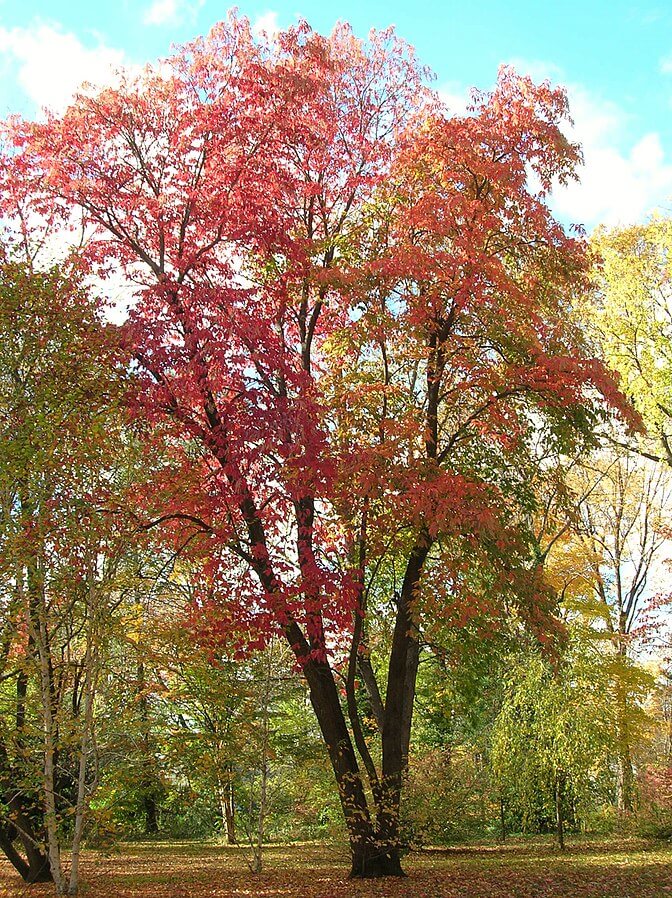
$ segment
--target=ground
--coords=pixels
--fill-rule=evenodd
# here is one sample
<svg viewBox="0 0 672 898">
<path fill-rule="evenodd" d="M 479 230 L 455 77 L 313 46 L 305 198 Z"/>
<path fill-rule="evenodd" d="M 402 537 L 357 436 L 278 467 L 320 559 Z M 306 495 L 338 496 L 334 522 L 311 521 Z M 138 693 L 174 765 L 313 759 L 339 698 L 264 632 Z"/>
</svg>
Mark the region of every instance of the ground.
<svg viewBox="0 0 672 898">
<path fill-rule="evenodd" d="M 347 881 L 347 860 L 339 846 L 311 844 L 269 847 L 265 852 L 263 873 L 255 876 L 247 870 L 243 849 L 191 842 L 125 844 L 117 853 L 86 852 L 82 869 L 82 898 L 564 898 L 672 898 L 672 845 L 631 840 L 609 841 L 584 840 L 570 845 L 561 853 L 547 842 L 510 840 L 505 845 L 459 847 L 415 853 L 404 859 L 408 876 L 405 880 Z M 25 886 L 5 860 L 0 861 L 0 896 L 15 898 L 45 898 L 53 893 L 49 886 Z"/>
</svg>

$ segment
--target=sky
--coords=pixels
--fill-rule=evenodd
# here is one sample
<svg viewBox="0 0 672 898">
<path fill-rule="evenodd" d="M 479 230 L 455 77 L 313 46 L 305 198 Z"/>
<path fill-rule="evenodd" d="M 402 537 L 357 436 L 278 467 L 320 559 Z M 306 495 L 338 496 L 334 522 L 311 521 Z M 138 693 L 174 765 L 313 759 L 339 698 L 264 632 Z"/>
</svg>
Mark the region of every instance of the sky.
<svg viewBox="0 0 672 898">
<path fill-rule="evenodd" d="M 420 60 L 435 72 L 435 84 L 455 112 L 463 111 L 470 86 L 486 89 L 493 85 L 500 64 L 507 63 L 538 80 L 548 78 L 567 87 L 574 124 L 571 135 L 583 144 L 585 162 L 579 183 L 555 191 L 552 200 L 555 212 L 565 224 L 580 223 L 590 231 L 600 223 L 610 226 L 641 221 L 654 211 L 672 212 L 672 0 L 507 0 L 473 0 L 469 3 L 450 0 L 387 0 L 343 0 L 338 5 L 316 0 L 269 0 L 265 2 L 239 2 L 238 9 L 258 28 L 271 33 L 304 18 L 317 30 L 327 34 L 337 20 L 349 21 L 359 36 L 394 23 L 399 35 L 415 46 Z M 169 55 L 171 47 L 205 33 L 227 13 L 228 5 L 212 0 L 63 0 L 59 3 L 45 0 L 0 0 L 0 118 L 15 112 L 33 118 L 45 107 L 62 110 L 81 81 L 104 83 L 119 66 L 141 66 Z"/>
</svg>

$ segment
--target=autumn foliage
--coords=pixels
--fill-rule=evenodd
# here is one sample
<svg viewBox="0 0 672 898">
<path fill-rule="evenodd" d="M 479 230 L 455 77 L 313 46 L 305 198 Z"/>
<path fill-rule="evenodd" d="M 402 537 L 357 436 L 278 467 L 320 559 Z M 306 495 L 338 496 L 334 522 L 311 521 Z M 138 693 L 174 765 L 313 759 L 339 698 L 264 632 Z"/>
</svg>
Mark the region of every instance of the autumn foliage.
<svg viewBox="0 0 672 898">
<path fill-rule="evenodd" d="M 356 875 L 399 873 L 399 802 L 408 749 L 420 640 L 448 608 L 454 621 L 469 621 L 475 607 L 496 626 L 515 614 L 542 640 L 554 627 L 555 598 L 530 552 L 520 510 L 526 494 L 526 470 L 545 449 L 571 446 L 612 408 L 628 414 L 612 379 L 586 348 L 572 311 L 572 299 L 588 285 L 586 245 L 555 222 L 546 202 L 552 183 L 573 177 L 580 151 L 561 132 L 568 105 L 563 91 L 502 69 L 492 93 L 474 93 L 468 114 L 455 117 L 425 85 L 426 75 L 409 47 L 387 30 L 362 43 L 342 24 L 326 39 L 302 23 L 269 42 L 254 39 L 246 20 L 234 16 L 160 65 L 99 93 L 82 93 L 61 118 L 8 124 L 2 173 L 9 217 L 20 207 L 86 232 L 77 262 L 89 276 L 125 276 L 134 304 L 122 331 L 135 378 L 134 411 L 166 458 L 146 507 L 155 508 L 170 541 L 195 532 L 189 548 L 203 575 L 193 614 L 201 639 L 263 642 L 283 633 L 305 677 L 340 790 Z M 367 661 L 368 620 L 384 600 L 394 604 L 394 624 L 383 686 Z M 372 752 L 362 734 L 354 686 L 356 674 L 364 679 L 380 730 L 380 748 Z M 345 680 L 347 726 L 334 670 Z M 370 797 L 367 801 L 357 753 L 366 771 Z"/>
</svg>

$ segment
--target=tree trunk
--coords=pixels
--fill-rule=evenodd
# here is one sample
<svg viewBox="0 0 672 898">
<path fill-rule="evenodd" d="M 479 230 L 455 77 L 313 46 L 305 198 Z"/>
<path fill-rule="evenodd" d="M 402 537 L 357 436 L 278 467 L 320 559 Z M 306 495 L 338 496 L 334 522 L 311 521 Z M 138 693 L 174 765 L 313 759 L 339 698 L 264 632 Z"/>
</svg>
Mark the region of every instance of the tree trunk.
<svg viewBox="0 0 672 898">
<path fill-rule="evenodd" d="M 379 811 L 379 827 L 375 827 L 372 820 L 361 775 L 351 737 L 346 722 L 332 670 L 328 662 L 310 658 L 303 665 L 303 672 L 308 684 L 310 700 L 328 752 L 338 789 L 342 809 L 348 833 L 352 862 L 350 876 L 354 878 L 372 878 L 384 876 L 404 876 L 400 861 L 398 839 L 391 843 L 385 830 L 380 827 L 381 814 Z M 305 642 L 300 643 L 300 630 L 294 623 L 286 629 L 288 640 L 296 652 L 295 646 L 302 646 L 305 652 Z"/>
<path fill-rule="evenodd" d="M 376 878 L 385 876 L 404 877 L 405 874 L 401 866 L 400 854 L 397 847 L 383 847 L 374 840 L 366 842 L 360 842 L 352 850 L 352 864 L 350 874 L 350 878 Z"/>
<path fill-rule="evenodd" d="M 378 866 L 376 860 L 380 854 L 356 757 L 341 705 L 332 670 L 327 662 L 322 662 L 311 659 L 304 666 L 304 674 L 308 683 L 310 698 L 330 759 L 337 785 L 342 809 L 348 832 L 352 861 L 351 876 L 372 876 L 387 875 L 383 872 L 374 872 Z"/>
<path fill-rule="evenodd" d="M 45 820 L 49 860 L 56 893 L 60 895 L 64 893 L 64 885 L 58 829 L 58 820 L 56 802 L 56 777 L 55 760 L 56 752 L 55 723 L 52 711 L 52 692 L 46 644 L 47 640 L 46 627 L 41 620 L 38 647 L 40 662 L 44 739 L 44 762 L 43 773 L 45 808 Z"/>
<path fill-rule="evenodd" d="M 56 759 L 58 747 L 58 725 L 56 711 L 54 704 L 54 689 L 50 640 L 47 625 L 47 613 L 43 581 L 36 563 L 28 569 L 28 602 L 26 608 L 26 620 L 30 636 L 37 650 L 43 729 L 43 777 L 45 824 L 49 862 L 55 889 L 58 896 L 64 894 L 64 881 L 61 860 L 61 850 L 58 832 L 58 814 L 56 802 Z"/>
<path fill-rule="evenodd" d="M 556 831 L 558 846 L 562 851 L 565 847 L 564 840 L 563 804 L 564 778 L 562 774 L 557 774 L 555 784 L 555 805 Z"/>
<path fill-rule="evenodd" d="M 390 656 L 385 705 L 384 726 L 382 736 L 382 784 L 383 800 L 379 818 L 379 837 L 389 853 L 399 855 L 401 847 L 400 836 L 400 816 L 402 787 L 407 770 L 413 710 L 419 658 L 419 646 L 417 624 L 415 618 L 415 602 L 422 572 L 431 544 L 428 534 L 421 533 L 410 555 L 400 593 Z"/>
<path fill-rule="evenodd" d="M 7 801 L 8 810 L 14 823 L 0 830 L 0 848 L 26 883 L 52 882 L 53 878 L 51 872 L 49 859 L 42 849 L 40 843 L 22 806 L 19 796 L 13 794 Z M 17 838 L 21 843 L 25 856 L 25 860 L 14 845 Z"/>
<path fill-rule="evenodd" d="M 218 786 L 222 819 L 227 844 L 232 845 L 237 845 L 235 818 L 234 789 L 232 772 L 227 770 L 225 779 L 218 778 Z"/>
<path fill-rule="evenodd" d="M 377 807 L 377 826 L 372 821 L 354 748 L 342 709 L 332 670 L 327 662 L 310 659 L 304 666 L 304 673 L 310 689 L 310 698 L 332 763 L 349 837 L 352 862 L 351 877 L 364 878 L 404 875 L 401 865 L 400 816 L 401 791 L 407 767 L 414 698 L 419 658 L 419 645 L 414 613 L 415 599 L 423 567 L 431 545 L 429 537 L 423 532 L 411 553 L 399 599 L 389 667 L 382 737 L 382 775 L 380 800 Z M 299 641 L 288 627 L 288 639 L 294 647 Z"/>
<path fill-rule="evenodd" d="M 351 877 L 403 876 L 400 861 L 399 817 L 402 784 L 407 762 L 419 653 L 417 628 L 413 616 L 418 585 L 424 564 L 431 545 L 429 534 L 423 529 L 410 555 L 400 595 L 390 660 L 382 740 L 382 783 L 375 827 L 372 820 L 353 744 L 340 701 L 333 671 L 326 657 L 321 619 L 317 615 L 313 620 L 315 631 L 308 640 L 299 625 L 281 604 L 276 613 L 288 643 L 302 669 L 309 688 L 310 699 L 333 769 L 349 840 L 352 860 Z M 282 595 L 283 589 L 270 563 L 263 523 L 248 488 L 242 477 L 229 471 L 227 476 L 239 495 L 239 508 L 245 521 L 254 558 L 252 567 L 268 595 Z M 303 559 L 311 557 L 310 531 L 312 526 L 312 504 L 310 500 L 298 507 L 299 555 Z M 210 398 L 205 409 L 211 428 L 221 434 L 221 424 L 214 401 Z M 217 456 L 225 470 L 230 467 L 225 447 L 220 447 Z"/>
<path fill-rule="evenodd" d="M 30 870 L 29 865 L 21 856 L 15 848 L 10 833 L 6 830 L 0 830 L 0 848 L 10 862 L 20 874 L 24 881 L 29 882 L 28 878 Z M 49 861 L 45 858 L 47 865 Z"/>
<path fill-rule="evenodd" d="M 75 809 L 75 819 L 71 853 L 71 861 L 68 894 L 72 896 L 77 895 L 79 882 L 79 864 L 87 803 L 86 798 L 86 781 L 90 743 L 93 731 L 94 700 L 96 688 L 96 654 L 94 642 L 95 636 L 95 585 L 93 571 L 93 564 L 91 564 L 88 587 L 88 597 L 89 601 L 84 664 L 84 710 L 80 742 L 80 753 L 78 769 L 77 794 Z"/>
<path fill-rule="evenodd" d="M 623 813 L 631 813 L 634 808 L 634 774 L 631 753 L 631 740 L 628 722 L 628 695 L 624 680 L 625 670 L 621 669 L 619 679 L 616 684 L 616 715 L 618 754 L 617 763 L 617 779 L 616 783 L 617 795 L 617 809 Z M 625 636 L 621 635 L 618 652 L 620 662 L 624 668 L 627 663 L 625 641 Z"/>
<path fill-rule="evenodd" d="M 48 858 L 42 848 L 43 834 L 36 831 L 34 818 L 38 802 L 13 786 L 13 781 L 20 777 L 9 762 L 9 754 L 4 740 L 0 738 L 0 794 L 6 807 L 9 822 L 0 825 L 0 848 L 26 883 L 51 882 L 52 877 Z M 22 667 L 17 671 L 16 686 L 16 729 L 15 748 L 17 756 L 24 757 L 30 752 L 25 739 L 26 705 L 28 678 L 26 670 Z M 23 570 L 17 572 L 17 595 L 20 604 L 23 600 Z M 19 840 L 25 857 L 21 855 L 15 844 Z M 33 639 L 29 637 L 29 653 L 34 649 Z M 6 659 L 9 642 L 4 653 Z"/>
<path fill-rule="evenodd" d="M 628 746 L 621 744 L 617 761 L 617 807 L 620 812 L 625 813 L 631 813 L 634 808 L 634 774 L 632 762 Z"/>
<path fill-rule="evenodd" d="M 144 815 L 144 835 L 155 835 L 159 834 L 158 809 L 156 795 L 156 787 L 152 773 L 151 724 L 148 701 L 146 691 L 145 669 L 143 659 L 137 658 L 136 678 L 141 736 L 140 742 L 142 754 L 142 771 L 143 775 L 142 790 L 142 800 Z"/>
<path fill-rule="evenodd" d="M 157 802 L 155 796 L 147 793 L 143 797 L 144 819 L 144 829 L 145 835 L 156 835 L 159 833 L 158 814 Z"/>
</svg>

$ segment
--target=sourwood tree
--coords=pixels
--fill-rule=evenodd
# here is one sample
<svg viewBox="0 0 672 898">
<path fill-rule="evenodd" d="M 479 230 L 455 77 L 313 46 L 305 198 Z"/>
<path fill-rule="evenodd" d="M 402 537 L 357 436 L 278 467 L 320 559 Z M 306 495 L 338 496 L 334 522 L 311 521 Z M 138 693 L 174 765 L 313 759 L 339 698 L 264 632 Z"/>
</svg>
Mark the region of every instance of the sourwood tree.
<svg viewBox="0 0 672 898">
<path fill-rule="evenodd" d="M 590 430 L 607 405 L 625 407 L 607 372 L 587 351 L 571 311 L 573 297 L 586 286 L 587 260 L 583 241 L 565 233 L 545 204 L 553 180 L 571 178 L 581 155 L 560 130 L 568 108 L 564 92 L 503 69 L 492 93 L 475 93 L 469 114 L 453 117 L 426 87 L 412 50 L 387 30 L 362 43 L 344 24 L 324 38 L 302 23 L 270 41 L 253 37 L 248 21 L 233 16 L 156 68 L 126 78 L 119 87 L 82 94 L 64 114 L 41 123 L 11 122 L 2 168 L 9 195 L 28 196 L 42 214 L 83 221 L 90 236 L 80 260 L 90 273 L 125 272 L 135 303 L 124 329 L 137 373 L 136 409 L 174 460 L 159 480 L 165 533 L 186 532 L 202 588 L 194 598 L 199 634 L 262 647 L 278 632 L 291 648 L 305 679 L 337 783 L 356 876 L 401 875 L 399 809 L 408 755 L 422 629 L 437 614 L 467 620 L 475 611 L 496 621 L 516 614 L 543 640 L 554 627 L 554 598 L 530 558 L 529 543 L 516 526 L 517 461 L 530 455 L 539 421 L 550 444 L 566 446 Z M 367 648 L 368 618 L 386 612 L 394 621 L 382 684 L 375 678 Z M 355 683 L 360 676 L 381 737 L 374 753 L 363 737 Z"/>
</svg>

